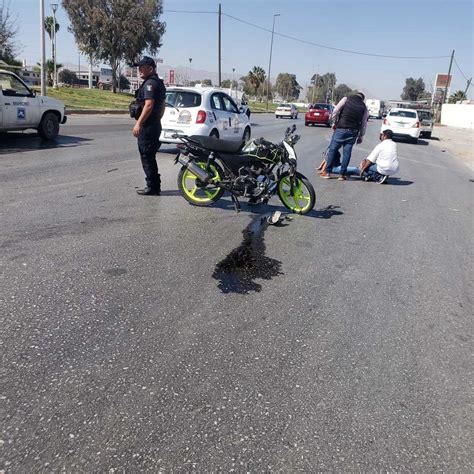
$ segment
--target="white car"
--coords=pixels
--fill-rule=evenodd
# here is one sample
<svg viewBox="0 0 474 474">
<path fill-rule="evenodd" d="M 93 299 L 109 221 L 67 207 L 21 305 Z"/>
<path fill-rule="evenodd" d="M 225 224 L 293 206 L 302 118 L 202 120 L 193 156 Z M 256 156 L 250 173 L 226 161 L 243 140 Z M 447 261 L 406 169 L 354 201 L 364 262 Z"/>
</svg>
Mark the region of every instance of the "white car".
<svg viewBox="0 0 474 474">
<path fill-rule="evenodd" d="M 420 133 L 420 122 L 417 111 L 413 109 L 397 108 L 393 108 L 386 114 L 381 127 L 381 133 L 385 130 L 392 130 L 394 137 L 401 137 L 410 139 L 413 143 L 417 143 Z"/>
<path fill-rule="evenodd" d="M 298 116 L 298 111 L 295 105 L 293 104 L 289 104 L 285 103 L 283 104 L 279 104 L 276 110 L 275 111 L 275 117 L 278 118 L 288 117 L 291 119 L 296 119 Z"/>
<path fill-rule="evenodd" d="M 220 89 L 209 87 L 204 88 L 198 87 L 171 87 L 166 90 L 166 110 L 161 120 L 162 130 L 160 137 L 160 143 L 182 143 L 175 135 L 190 135 L 213 136 L 217 138 L 228 140 L 249 140 L 251 135 L 251 125 L 248 116 L 238 108 L 234 100 L 227 94 Z"/>
<path fill-rule="evenodd" d="M 17 75 L 9 71 L 4 70 L 0 70 L 0 132 L 27 130 L 26 129 L 36 129 L 41 137 L 50 140 L 55 139 L 59 132 L 59 124 L 66 124 L 67 117 L 65 111 L 65 106 L 63 102 L 48 97 L 37 95 L 35 91 L 31 90 Z"/>
</svg>

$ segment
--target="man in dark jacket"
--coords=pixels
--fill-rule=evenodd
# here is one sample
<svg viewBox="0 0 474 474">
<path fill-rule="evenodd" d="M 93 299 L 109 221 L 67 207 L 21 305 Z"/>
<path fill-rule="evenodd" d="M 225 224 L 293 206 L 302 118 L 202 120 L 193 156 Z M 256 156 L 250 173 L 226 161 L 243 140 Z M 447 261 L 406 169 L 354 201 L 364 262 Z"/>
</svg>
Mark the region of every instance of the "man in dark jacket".
<svg viewBox="0 0 474 474">
<path fill-rule="evenodd" d="M 343 97 L 336 106 L 331 117 L 334 131 L 327 155 L 326 170 L 320 176 L 327 179 L 331 177 L 332 170 L 337 152 L 342 145 L 343 149 L 342 160 L 341 166 L 339 180 L 346 180 L 347 167 L 350 163 L 352 148 L 355 143 L 361 144 L 365 133 L 368 117 L 368 110 L 364 103 L 365 95 L 360 92 L 356 94 L 348 97 Z"/>
<path fill-rule="evenodd" d="M 156 75 L 156 63 L 151 57 L 145 56 L 135 64 L 139 69 L 140 76 L 144 81 L 139 90 L 137 98 L 140 103 L 143 107 L 132 132 L 137 139 L 142 165 L 146 178 L 146 187 L 136 191 L 141 195 L 159 195 L 161 191 L 161 182 L 156 160 L 156 155 L 160 144 L 159 140 L 161 132 L 161 119 L 165 110 L 165 96 L 166 90 L 162 80 Z"/>
</svg>

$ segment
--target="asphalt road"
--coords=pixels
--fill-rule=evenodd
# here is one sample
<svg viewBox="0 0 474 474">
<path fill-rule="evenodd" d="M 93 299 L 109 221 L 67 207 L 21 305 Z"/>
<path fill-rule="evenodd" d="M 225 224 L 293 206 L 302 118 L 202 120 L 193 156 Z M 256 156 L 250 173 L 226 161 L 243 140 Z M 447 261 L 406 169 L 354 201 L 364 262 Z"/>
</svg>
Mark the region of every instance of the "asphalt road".
<svg viewBox="0 0 474 474">
<path fill-rule="evenodd" d="M 383 186 L 354 179 L 344 182 L 317 178 L 314 170 L 330 140 L 330 129 L 305 127 L 301 118 L 295 121 L 303 137 L 297 145 L 299 168 L 315 185 L 318 203 L 311 215 L 259 230 L 262 269 L 246 286 L 224 291 L 216 266 L 243 243 L 245 232 L 262 214 L 282 207 L 276 198 L 268 205 L 235 213 L 227 196 L 213 208 L 193 208 L 177 193 L 174 149 L 165 146 L 159 156 L 164 191 L 161 197 L 140 197 L 134 191 L 144 180 L 129 119 L 118 116 L 71 116 L 55 146 L 42 143 L 33 133 L 0 137 L 0 246 L 2 375 L 1 448 L 6 472 L 60 471 L 133 472 L 142 470 L 187 472 L 336 471 L 364 471 L 473 472 L 472 333 L 473 178 L 463 163 L 421 139 L 419 145 L 399 143 L 401 173 Z M 289 122 L 262 115 L 253 117 L 253 135 L 279 140 Z M 365 142 L 354 148 L 352 164 L 358 164 L 376 144 L 380 121 L 370 121 Z"/>
</svg>

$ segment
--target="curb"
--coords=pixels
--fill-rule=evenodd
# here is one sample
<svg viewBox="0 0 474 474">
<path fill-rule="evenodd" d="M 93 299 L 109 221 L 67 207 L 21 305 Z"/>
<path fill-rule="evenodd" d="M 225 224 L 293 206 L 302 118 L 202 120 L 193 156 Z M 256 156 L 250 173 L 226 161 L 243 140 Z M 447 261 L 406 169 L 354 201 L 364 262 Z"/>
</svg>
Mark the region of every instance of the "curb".
<svg viewBox="0 0 474 474">
<path fill-rule="evenodd" d="M 115 109 L 67 109 L 66 107 L 66 115 L 68 116 L 73 115 L 100 114 L 129 114 L 129 110 Z"/>
</svg>

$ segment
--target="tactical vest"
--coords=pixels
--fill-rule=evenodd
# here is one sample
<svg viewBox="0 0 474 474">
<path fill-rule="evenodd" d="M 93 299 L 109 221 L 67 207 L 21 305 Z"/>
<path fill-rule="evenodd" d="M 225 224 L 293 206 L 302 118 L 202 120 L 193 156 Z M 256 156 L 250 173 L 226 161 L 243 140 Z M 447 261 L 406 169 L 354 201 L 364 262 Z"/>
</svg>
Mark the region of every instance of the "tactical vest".
<svg viewBox="0 0 474 474">
<path fill-rule="evenodd" d="M 357 96 L 348 97 L 341 113 L 340 118 L 337 124 L 337 128 L 355 129 L 360 130 L 362 123 L 363 118 L 366 108 L 365 104 L 361 98 Z"/>
</svg>

